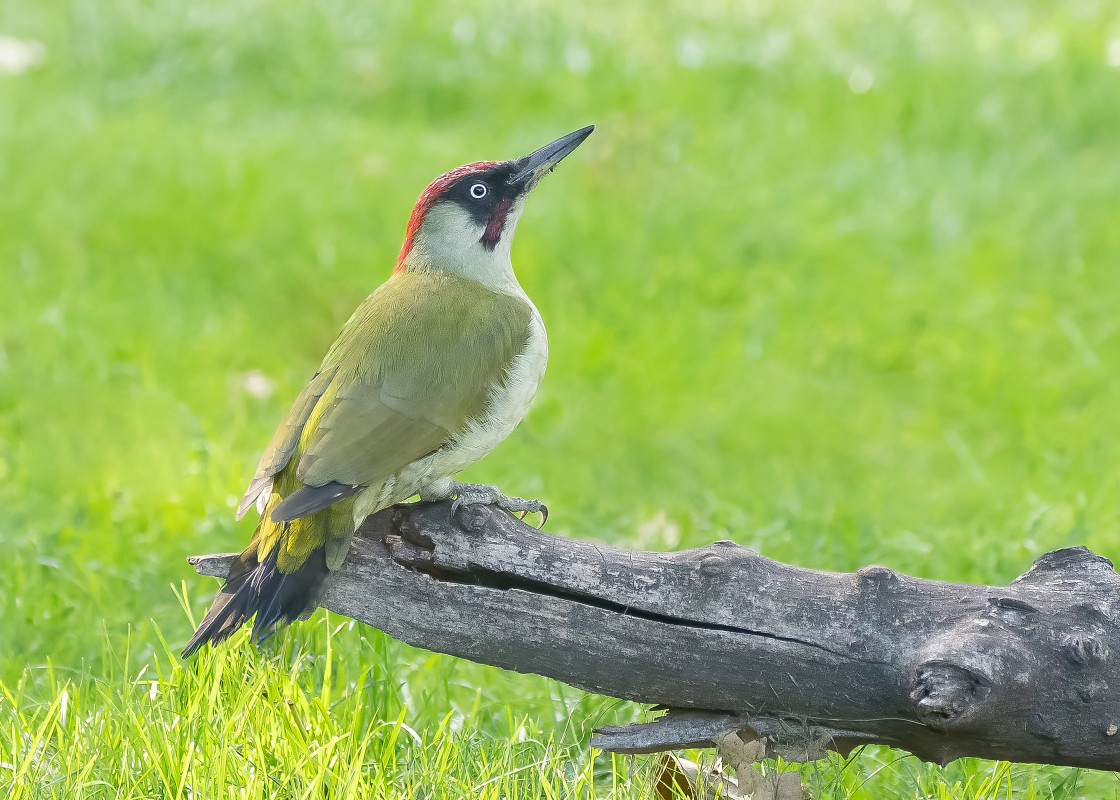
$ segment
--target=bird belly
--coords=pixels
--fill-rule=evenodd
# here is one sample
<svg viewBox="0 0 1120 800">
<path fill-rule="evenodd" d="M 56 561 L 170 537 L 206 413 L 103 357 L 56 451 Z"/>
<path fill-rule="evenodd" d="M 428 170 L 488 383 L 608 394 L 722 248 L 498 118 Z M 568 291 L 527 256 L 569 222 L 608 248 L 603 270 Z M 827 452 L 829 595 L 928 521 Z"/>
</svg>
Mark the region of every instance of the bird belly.
<svg viewBox="0 0 1120 800">
<path fill-rule="evenodd" d="M 413 496 L 432 483 L 451 476 L 471 465 L 489 453 L 508 437 L 524 417 L 539 386 L 546 368 L 548 353 L 547 334 L 537 309 L 530 303 L 532 310 L 530 321 L 530 334 L 524 350 L 516 357 L 507 372 L 506 380 L 493 387 L 486 415 L 469 423 L 462 431 L 457 432 L 447 444 L 429 455 L 414 462 L 380 486 L 371 486 L 359 495 L 353 512 L 356 526 L 368 515 Z"/>
</svg>

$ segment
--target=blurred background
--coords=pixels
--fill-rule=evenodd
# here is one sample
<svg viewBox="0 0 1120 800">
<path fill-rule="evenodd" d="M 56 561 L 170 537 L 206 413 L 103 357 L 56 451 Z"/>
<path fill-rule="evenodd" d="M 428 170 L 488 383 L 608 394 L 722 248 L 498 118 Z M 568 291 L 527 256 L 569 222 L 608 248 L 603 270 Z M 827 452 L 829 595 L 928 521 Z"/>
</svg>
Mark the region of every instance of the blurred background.
<svg viewBox="0 0 1120 800">
<path fill-rule="evenodd" d="M 192 573 L 186 555 L 242 549 L 254 523 L 233 523 L 233 509 L 272 431 L 350 313 L 391 271 L 413 201 L 431 178 L 466 161 L 515 157 L 589 122 L 598 130 L 532 197 L 514 245 L 514 266 L 550 330 L 551 365 L 531 414 L 503 446 L 465 475 L 549 502 L 551 532 L 665 550 L 730 538 L 776 559 L 838 571 L 875 563 L 938 579 L 1005 584 L 1045 551 L 1078 543 L 1120 557 L 1120 320 L 1120 157 L 1120 10 L 1111 2 L 844 0 L 612 4 L 574 2 L 288 3 L 277 0 L 5 0 L 0 6 L 0 675 L 11 705 L 57 699 L 60 670 L 76 681 L 135 675 L 181 648 L 217 585 Z M 583 728 L 636 712 L 550 684 L 416 651 L 345 625 L 330 644 L 341 663 L 380 663 L 372 716 L 405 714 L 420 735 L 453 708 L 465 730 L 506 737 L 512 717 L 535 716 L 547 734 L 579 743 Z M 242 642 L 224 656 L 284 671 L 285 647 L 321 654 L 330 624 L 320 617 L 258 654 Z M 1047 771 L 1048 788 L 1090 779 Z M 1016 790 L 1042 785 L 1035 771 Z"/>
</svg>

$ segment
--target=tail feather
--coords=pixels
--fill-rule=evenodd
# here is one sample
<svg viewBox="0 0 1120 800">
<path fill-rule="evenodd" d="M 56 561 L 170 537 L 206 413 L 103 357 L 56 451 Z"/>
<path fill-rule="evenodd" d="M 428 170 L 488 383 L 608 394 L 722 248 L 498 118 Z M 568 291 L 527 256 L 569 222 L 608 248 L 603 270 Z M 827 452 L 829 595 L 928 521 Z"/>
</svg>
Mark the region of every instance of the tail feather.
<svg viewBox="0 0 1120 800">
<path fill-rule="evenodd" d="M 254 634 L 260 642 L 275 626 L 286 624 L 312 612 L 317 606 L 321 587 L 328 573 L 324 547 L 316 548 L 298 569 L 290 573 L 281 572 L 277 565 L 277 558 L 282 542 L 282 538 L 262 562 L 258 560 L 255 542 L 235 561 L 229 576 L 200 625 L 183 651 L 183 658 L 191 656 L 207 642 L 218 643 L 233 635 L 255 614 Z"/>
</svg>

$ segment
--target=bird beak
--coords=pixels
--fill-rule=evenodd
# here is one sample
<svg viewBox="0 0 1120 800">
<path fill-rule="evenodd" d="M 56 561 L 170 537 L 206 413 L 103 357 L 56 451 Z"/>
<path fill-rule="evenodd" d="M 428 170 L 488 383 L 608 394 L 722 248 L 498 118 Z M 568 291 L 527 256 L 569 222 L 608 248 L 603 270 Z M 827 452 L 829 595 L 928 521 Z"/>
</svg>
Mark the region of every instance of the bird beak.
<svg viewBox="0 0 1120 800">
<path fill-rule="evenodd" d="M 509 180 L 511 184 L 522 184 L 526 192 L 537 184 L 539 180 L 550 171 L 563 159 L 577 148 L 594 130 L 594 125 L 590 125 L 560 138 L 528 155 L 514 161 L 517 170 Z"/>
</svg>

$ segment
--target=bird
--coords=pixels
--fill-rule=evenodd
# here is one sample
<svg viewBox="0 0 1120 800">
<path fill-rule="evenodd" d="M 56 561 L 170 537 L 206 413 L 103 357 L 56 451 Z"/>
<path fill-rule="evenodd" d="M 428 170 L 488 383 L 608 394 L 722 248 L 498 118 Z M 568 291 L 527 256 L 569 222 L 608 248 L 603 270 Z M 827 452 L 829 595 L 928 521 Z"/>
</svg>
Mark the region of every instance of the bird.
<svg viewBox="0 0 1120 800">
<path fill-rule="evenodd" d="M 511 261 L 512 240 L 528 196 L 540 181 L 594 131 L 589 125 L 515 160 L 472 162 L 441 175 L 422 192 L 411 213 L 395 270 L 354 312 L 276 430 L 237 509 L 238 521 L 254 506 L 261 514 L 250 544 L 233 563 L 222 587 L 182 654 L 188 658 L 208 642 L 218 644 L 251 620 L 258 642 L 280 627 L 314 612 L 325 577 L 342 566 L 357 527 L 369 515 L 418 495 L 421 501 L 453 500 L 451 515 L 464 505 L 487 504 L 515 513 L 548 513 L 542 502 L 506 496 L 495 486 L 458 482 L 453 476 L 495 449 L 523 419 L 542 379 L 548 358 L 548 337 L 540 314 L 516 278 Z"/>
</svg>

